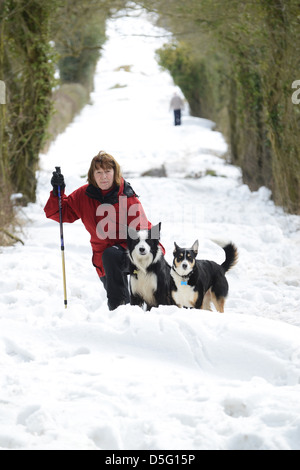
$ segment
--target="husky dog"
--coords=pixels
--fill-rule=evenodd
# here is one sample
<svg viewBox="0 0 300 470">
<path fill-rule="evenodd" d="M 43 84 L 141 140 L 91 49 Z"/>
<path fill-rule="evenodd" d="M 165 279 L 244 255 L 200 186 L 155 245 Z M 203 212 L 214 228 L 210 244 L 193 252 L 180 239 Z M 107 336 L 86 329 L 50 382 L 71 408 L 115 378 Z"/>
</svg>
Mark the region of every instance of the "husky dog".
<svg viewBox="0 0 300 470">
<path fill-rule="evenodd" d="M 182 307 L 211 310 L 211 302 L 213 303 L 218 312 L 224 312 L 224 307 L 229 288 L 225 273 L 238 262 L 238 252 L 236 247 L 231 242 L 223 247 L 226 257 L 224 263 L 220 265 L 213 261 L 203 260 L 195 260 L 198 253 L 198 239 L 190 249 L 180 248 L 175 242 L 173 265 L 171 269 L 171 296 L 173 301 L 178 307 Z"/>
<path fill-rule="evenodd" d="M 148 310 L 159 305 L 168 305 L 171 303 L 170 290 L 170 267 L 165 259 L 162 247 L 159 241 L 160 237 L 161 223 L 160 223 L 148 230 L 137 231 L 129 227 L 127 241 L 130 264 L 130 283 L 131 305 L 138 305 L 142 307 L 145 303 Z"/>
</svg>

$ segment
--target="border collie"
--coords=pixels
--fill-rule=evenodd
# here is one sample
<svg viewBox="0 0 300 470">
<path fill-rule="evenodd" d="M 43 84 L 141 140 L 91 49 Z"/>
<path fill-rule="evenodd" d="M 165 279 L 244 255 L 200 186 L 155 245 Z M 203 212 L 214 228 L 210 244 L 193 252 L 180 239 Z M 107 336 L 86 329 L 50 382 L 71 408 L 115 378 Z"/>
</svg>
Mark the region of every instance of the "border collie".
<svg viewBox="0 0 300 470">
<path fill-rule="evenodd" d="M 137 231 L 129 227 L 127 241 L 130 264 L 130 283 L 131 305 L 138 305 L 142 307 L 145 303 L 148 310 L 159 305 L 168 305 L 171 303 L 170 290 L 170 270 L 171 268 L 165 259 L 161 246 L 159 242 L 160 237 L 161 223 L 160 223 L 148 230 Z"/>
<path fill-rule="evenodd" d="M 180 248 L 175 242 L 173 265 L 171 269 L 171 296 L 174 302 L 178 307 L 182 307 L 211 310 L 211 302 L 213 303 L 218 312 L 224 313 L 224 307 L 229 288 L 225 273 L 238 262 L 238 249 L 231 243 L 221 247 L 225 250 L 226 260 L 220 265 L 213 261 L 203 260 L 195 260 L 198 253 L 198 239 L 190 249 Z"/>
</svg>

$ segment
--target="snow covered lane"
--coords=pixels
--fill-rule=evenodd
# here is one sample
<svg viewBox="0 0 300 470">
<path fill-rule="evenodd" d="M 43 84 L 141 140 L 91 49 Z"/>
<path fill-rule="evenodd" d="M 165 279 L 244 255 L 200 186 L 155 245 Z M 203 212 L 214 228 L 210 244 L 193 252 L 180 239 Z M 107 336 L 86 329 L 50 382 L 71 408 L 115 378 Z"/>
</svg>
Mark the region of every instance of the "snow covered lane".
<svg viewBox="0 0 300 470">
<path fill-rule="evenodd" d="M 63 449 L 286 449 L 298 447 L 300 426 L 299 384 L 300 370 L 299 332 L 297 328 L 267 320 L 230 314 L 221 316 L 215 313 L 186 311 L 184 315 L 174 307 L 162 307 L 144 315 L 138 308 L 120 307 L 115 313 L 102 312 L 101 317 L 91 321 L 73 321 L 56 317 L 50 323 L 45 319 L 39 327 L 10 320 L 2 321 L 5 334 L 1 342 L 1 407 L 0 444 L 2 448 Z"/>
<path fill-rule="evenodd" d="M 221 157 L 227 148 L 222 135 L 213 131 L 213 123 L 184 114 L 182 127 L 175 128 L 168 107 L 174 88 L 170 75 L 158 69 L 154 51 L 164 43 L 163 31 L 152 26 L 144 14 L 133 18 L 122 18 L 108 23 L 108 41 L 98 65 L 92 101 L 41 158 L 41 169 L 38 175 L 38 201 L 23 212 L 26 223 L 24 230 L 25 246 L 1 249 L 0 320 L 0 449 L 229 449 L 300 449 L 300 298 L 300 217 L 287 215 L 274 205 L 266 188 L 252 194 L 241 182 L 240 170 L 226 163 Z M 88 234 L 79 222 L 65 226 L 68 308 L 64 310 L 58 224 L 44 218 L 43 207 L 49 195 L 51 171 L 59 164 L 65 176 L 68 193 L 84 183 L 90 160 L 101 149 L 105 149 L 118 159 L 153 223 L 162 222 L 162 240 L 171 263 L 174 241 L 190 246 L 198 238 L 200 243 L 200 257 L 223 262 L 223 250 L 211 240 L 232 240 L 239 249 L 239 263 L 228 275 L 230 291 L 224 315 L 211 312 L 162 307 L 145 313 L 137 307 L 123 306 L 112 312 L 108 311 L 104 292 L 92 265 Z M 140 177 L 143 171 L 164 165 L 168 178 Z"/>
</svg>

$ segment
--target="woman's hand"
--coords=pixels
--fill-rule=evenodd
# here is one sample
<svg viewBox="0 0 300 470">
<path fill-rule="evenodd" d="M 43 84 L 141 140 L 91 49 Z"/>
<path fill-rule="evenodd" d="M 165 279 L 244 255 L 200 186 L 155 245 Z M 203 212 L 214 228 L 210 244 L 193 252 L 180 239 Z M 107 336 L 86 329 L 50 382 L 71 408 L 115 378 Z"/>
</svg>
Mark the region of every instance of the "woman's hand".
<svg viewBox="0 0 300 470">
<path fill-rule="evenodd" d="M 62 174 L 55 171 L 54 173 L 53 171 L 53 175 L 51 179 L 51 184 L 53 187 L 53 194 L 56 196 L 58 196 L 58 187 L 59 185 L 62 192 L 65 188 L 64 176 Z"/>
</svg>

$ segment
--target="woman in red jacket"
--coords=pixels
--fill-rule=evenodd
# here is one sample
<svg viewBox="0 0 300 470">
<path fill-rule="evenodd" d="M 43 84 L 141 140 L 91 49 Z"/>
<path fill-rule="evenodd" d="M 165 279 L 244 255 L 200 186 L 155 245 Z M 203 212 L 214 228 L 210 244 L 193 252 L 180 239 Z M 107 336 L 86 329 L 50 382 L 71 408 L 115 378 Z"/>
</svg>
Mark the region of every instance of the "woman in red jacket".
<svg viewBox="0 0 300 470">
<path fill-rule="evenodd" d="M 64 194 L 65 184 L 63 175 L 54 172 L 51 181 L 53 188 L 45 208 L 46 217 L 59 222 L 58 193 L 58 186 L 61 186 L 62 212 L 63 222 L 72 223 L 80 218 L 91 236 L 90 240 L 93 252 L 93 263 L 106 290 L 109 310 L 113 310 L 122 304 L 129 303 L 129 295 L 127 275 L 128 271 L 128 260 L 126 252 L 127 244 L 127 226 L 131 226 L 137 230 L 150 229 L 151 225 L 146 216 L 142 206 L 130 184 L 123 179 L 120 167 L 115 158 L 101 150 L 98 155 L 92 160 L 88 174 L 88 184 L 81 187 L 68 196 Z"/>
</svg>

